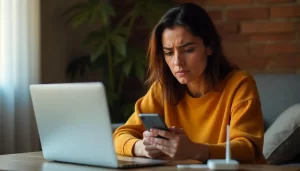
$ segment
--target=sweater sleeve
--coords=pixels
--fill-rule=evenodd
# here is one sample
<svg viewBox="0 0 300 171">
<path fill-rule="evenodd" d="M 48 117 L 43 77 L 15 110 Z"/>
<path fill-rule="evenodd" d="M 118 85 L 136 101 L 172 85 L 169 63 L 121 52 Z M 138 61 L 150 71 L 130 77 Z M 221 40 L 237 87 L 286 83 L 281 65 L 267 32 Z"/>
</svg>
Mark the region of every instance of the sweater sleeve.
<svg viewBox="0 0 300 171">
<path fill-rule="evenodd" d="M 263 158 L 262 152 L 264 133 L 264 125 L 262 111 L 258 93 L 254 79 L 252 77 L 248 77 L 241 81 L 236 90 L 233 97 L 230 118 L 230 138 L 231 154 L 231 158 L 237 160 L 242 163 L 265 163 L 264 156 Z M 225 154 L 226 146 L 225 142 L 220 144 L 209 144 L 210 150 L 210 158 L 225 158 Z"/>
<path fill-rule="evenodd" d="M 154 113 L 163 114 L 163 106 L 161 93 L 161 89 L 159 83 L 154 83 L 150 88 L 146 94 L 146 95 L 139 99 L 137 101 L 135 105 L 135 110 L 134 112 L 127 121 L 124 125 L 115 130 L 114 135 L 113 133 L 113 138 L 115 150 L 117 154 L 129 156 L 133 156 L 133 148 L 135 143 L 139 140 L 143 138 L 143 133 L 145 130 L 144 126 L 139 117 L 140 112 L 141 113 Z"/>
</svg>

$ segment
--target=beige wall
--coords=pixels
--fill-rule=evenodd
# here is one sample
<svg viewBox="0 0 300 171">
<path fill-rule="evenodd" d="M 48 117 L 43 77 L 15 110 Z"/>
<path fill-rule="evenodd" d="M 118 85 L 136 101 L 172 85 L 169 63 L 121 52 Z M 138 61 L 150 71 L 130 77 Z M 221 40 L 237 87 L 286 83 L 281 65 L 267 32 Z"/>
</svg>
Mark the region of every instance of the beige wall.
<svg viewBox="0 0 300 171">
<path fill-rule="evenodd" d="M 70 59 L 74 57 L 82 55 L 86 55 L 86 48 L 81 45 L 84 35 L 89 28 L 89 26 L 79 28 L 75 30 L 65 23 L 66 19 L 62 17 L 62 13 L 73 4 L 83 0 L 41 0 L 41 78 L 42 83 L 54 83 L 69 82 L 66 77 L 65 70 Z M 84 78 L 75 80 L 75 81 L 88 80 L 94 79 L 98 77 L 95 72 L 90 74 Z"/>
</svg>

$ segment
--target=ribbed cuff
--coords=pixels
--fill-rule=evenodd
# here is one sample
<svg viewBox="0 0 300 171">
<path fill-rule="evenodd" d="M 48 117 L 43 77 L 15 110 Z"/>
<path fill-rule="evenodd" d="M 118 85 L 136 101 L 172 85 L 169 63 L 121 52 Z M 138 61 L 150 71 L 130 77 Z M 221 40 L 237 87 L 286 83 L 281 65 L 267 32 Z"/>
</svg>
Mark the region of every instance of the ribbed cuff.
<svg viewBox="0 0 300 171">
<path fill-rule="evenodd" d="M 210 159 L 225 159 L 225 145 L 221 144 L 208 144 L 210 151 Z"/>
<path fill-rule="evenodd" d="M 133 151 L 134 144 L 140 139 L 133 138 L 128 140 L 127 139 L 127 143 L 126 141 L 123 147 L 123 154 L 127 156 L 134 156 Z"/>
</svg>

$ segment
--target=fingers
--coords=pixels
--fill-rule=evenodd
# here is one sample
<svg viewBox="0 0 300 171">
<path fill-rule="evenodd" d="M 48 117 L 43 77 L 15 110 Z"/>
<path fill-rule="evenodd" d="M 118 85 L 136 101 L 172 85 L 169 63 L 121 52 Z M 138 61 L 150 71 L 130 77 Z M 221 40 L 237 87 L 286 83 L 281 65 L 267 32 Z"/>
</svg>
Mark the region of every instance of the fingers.
<svg viewBox="0 0 300 171">
<path fill-rule="evenodd" d="M 158 149 L 154 149 L 156 150 L 150 150 L 149 149 L 148 154 L 153 155 L 157 154 L 161 154 L 161 151 Z"/>
<path fill-rule="evenodd" d="M 157 150 L 157 148 L 153 145 L 147 145 L 146 147 L 145 145 L 145 150 L 148 151 Z"/>
<path fill-rule="evenodd" d="M 144 138 L 149 137 L 154 137 L 153 133 L 148 131 L 144 131 L 143 134 L 143 136 Z"/>
<path fill-rule="evenodd" d="M 147 157 L 153 158 L 157 158 L 158 157 L 162 154 L 163 154 L 162 152 L 153 145 L 151 145 L 151 143 L 146 139 L 143 140 L 144 148 L 145 152 Z"/>
<path fill-rule="evenodd" d="M 150 138 L 144 138 L 143 141 L 143 145 L 145 146 L 145 150 L 149 151 L 152 150 L 157 150 L 157 148 L 153 145 L 152 144 L 149 139 Z"/>
<path fill-rule="evenodd" d="M 176 157 L 178 144 L 179 139 L 184 135 L 178 135 L 181 134 L 185 134 L 184 130 L 182 128 L 178 128 L 174 126 L 170 128 L 170 131 L 166 131 L 157 129 L 151 129 L 150 131 L 146 131 L 143 133 L 144 139 L 143 138 L 143 143 L 145 147 L 145 151 L 147 152 L 147 156 L 151 157 L 152 158 L 158 157 L 158 155 L 165 154 L 172 158 Z M 167 139 L 157 138 L 155 137 L 160 136 L 165 138 Z"/>
<path fill-rule="evenodd" d="M 144 138 L 143 140 L 143 144 L 146 145 L 151 145 L 150 138 Z"/>
<path fill-rule="evenodd" d="M 156 149 L 155 146 L 153 146 L 151 142 L 146 139 L 145 140 L 144 138 L 143 143 L 145 147 L 145 151 L 146 149 L 147 151 Z"/>
<path fill-rule="evenodd" d="M 149 138 L 148 142 L 152 144 L 157 144 L 168 147 L 169 145 L 170 147 L 170 142 L 171 141 L 160 138 Z"/>
<path fill-rule="evenodd" d="M 172 126 L 170 129 L 171 132 L 178 134 L 185 134 L 184 129 L 182 128 L 177 128 L 179 127 Z"/>
<path fill-rule="evenodd" d="M 160 138 L 148 137 L 150 138 L 145 138 L 143 139 L 143 143 L 145 147 L 145 151 L 147 151 L 149 156 L 150 156 L 154 155 L 159 152 L 161 153 L 159 154 L 164 153 L 168 155 L 170 154 L 170 150 L 169 148 L 171 145 L 169 140 L 167 140 Z M 165 151 L 162 151 L 163 150 Z"/>
<path fill-rule="evenodd" d="M 165 146 L 158 144 L 153 145 L 159 150 L 164 153 L 171 157 L 173 156 L 172 150 L 166 146 Z"/>
<path fill-rule="evenodd" d="M 163 153 L 159 150 L 152 150 L 148 152 L 148 156 L 151 158 L 156 158 L 162 155 Z"/>
<path fill-rule="evenodd" d="M 149 131 L 153 134 L 152 135 L 156 136 L 159 135 L 163 137 L 168 139 L 172 139 L 173 137 L 173 133 L 172 132 L 156 129 L 152 129 Z"/>
</svg>

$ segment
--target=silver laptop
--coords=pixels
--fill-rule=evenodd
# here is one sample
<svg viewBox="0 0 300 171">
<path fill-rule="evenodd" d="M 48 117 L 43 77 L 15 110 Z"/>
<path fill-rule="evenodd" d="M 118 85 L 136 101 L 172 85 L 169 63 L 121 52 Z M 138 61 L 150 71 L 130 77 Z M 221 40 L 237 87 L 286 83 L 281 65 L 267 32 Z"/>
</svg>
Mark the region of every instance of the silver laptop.
<svg viewBox="0 0 300 171">
<path fill-rule="evenodd" d="M 51 161 L 56 161 L 81 164 L 108 167 L 117 168 L 146 166 L 163 164 L 169 162 L 165 160 L 157 160 L 145 158 L 128 157 L 116 155 L 114 148 L 112 137 L 112 130 L 108 106 L 106 98 L 105 88 L 102 83 L 64 83 L 59 84 L 39 84 L 30 86 L 30 91 L 41 143 L 44 159 Z"/>
</svg>

